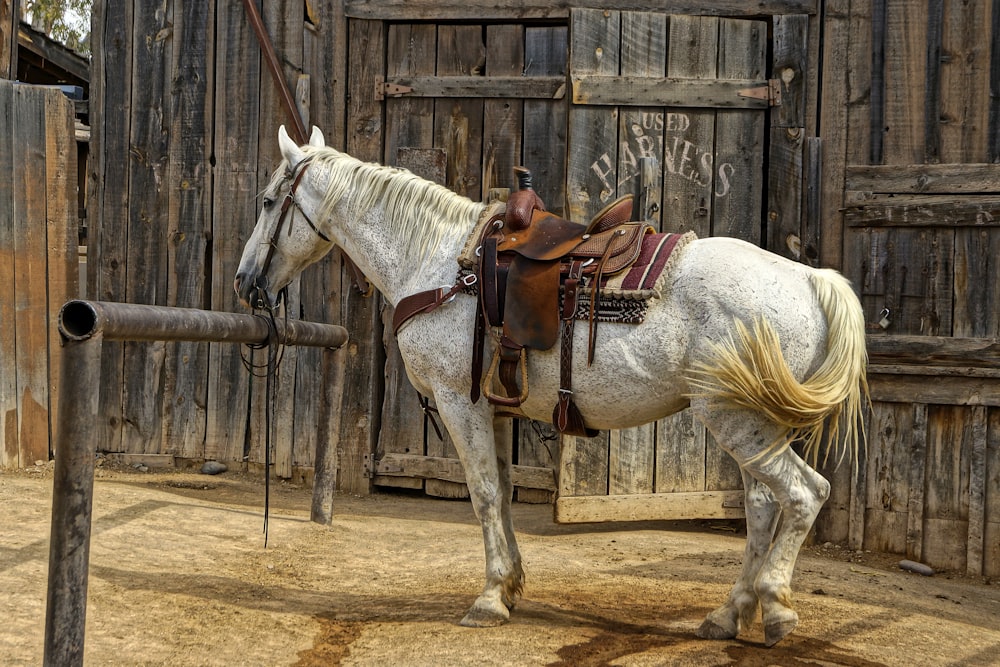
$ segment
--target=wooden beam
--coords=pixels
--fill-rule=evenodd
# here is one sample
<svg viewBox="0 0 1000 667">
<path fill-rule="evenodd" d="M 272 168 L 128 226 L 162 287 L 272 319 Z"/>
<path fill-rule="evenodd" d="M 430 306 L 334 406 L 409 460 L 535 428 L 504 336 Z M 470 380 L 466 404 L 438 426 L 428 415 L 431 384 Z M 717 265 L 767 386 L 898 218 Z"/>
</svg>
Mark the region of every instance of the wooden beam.
<svg viewBox="0 0 1000 667">
<path fill-rule="evenodd" d="M 881 165 L 854 165 L 847 168 L 845 190 L 878 193 L 935 194 L 962 193 L 974 194 L 1000 193 L 1000 164 L 952 164 Z"/>
<path fill-rule="evenodd" d="M 940 336 L 900 335 L 888 336 L 868 335 L 866 339 L 870 365 L 909 365 L 921 367 L 938 366 L 985 368 L 1000 368 L 1000 340 L 989 338 L 956 338 Z"/>
<path fill-rule="evenodd" d="M 402 21 L 425 20 L 456 20 L 465 19 L 486 20 L 567 19 L 571 8 L 610 9 L 618 11 L 647 11 L 654 7 L 648 1 L 624 0 L 613 2 L 606 0 L 559 0 L 552 2 L 509 0 L 464 1 L 460 0 L 382 0 L 375 2 L 368 0 L 346 0 L 345 13 L 350 18 L 358 18 Z M 668 0 L 654 8 L 669 14 L 694 14 L 739 17 L 784 14 L 816 14 L 817 0 L 765 0 L 748 4 L 739 0 L 709 0 L 701 3 L 688 0 Z"/>
<path fill-rule="evenodd" d="M 382 476 L 410 477 L 441 480 L 456 483 L 466 483 L 466 477 L 460 461 L 452 458 L 401 454 L 386 454 L 376 464 L 375 473 Z M 553 469 L 516 465 L 512 465 L 511 475 L 514 486 L 554 491 L 556 487 Z"/>
<path fill-rule="evenodd" d="M 377 95 L 383 95 L 387 97 L 422 97 L 441 98 L 445 97 L 472 98 L 562 99 L 565 97 L 566 82 L 563 76 L 539 76 L 535 77 L 513 76 L 429 76 L 395 77 L 385 81 L 376 80 Z"/>
<path fill-rule="evenodd" d="M 560 497 L 555 502 L 555 523 L 586 523 L 591 522 L 696 519 L 739 519 L 744 517 L 742 491 L 708 491 L 698 492 L 655 494 L 637 494 L 606 496 Z"/>
<path fill-rule="evenodd" d="M 769 106 L 768 81 L 714 79 L 710 80 L 629 76 L 573 75 L 572 80 L 573 102 L 577 104 L 602 105 L 659 106 L 765 109 Z"/>
<path fill-rule="evenodd" d="M 1000 226 L 1000 196 L 991 195 L 975 196 L 931 195 L 896 195 L 891 197 L 883 195 L 869 198 L 863 193 L 849 192 L 847 196 L 849 201 L 858 202 L 843 208 L 845 222 L 849 226 L 947 226 L 970 227 Z"/>
</svg>

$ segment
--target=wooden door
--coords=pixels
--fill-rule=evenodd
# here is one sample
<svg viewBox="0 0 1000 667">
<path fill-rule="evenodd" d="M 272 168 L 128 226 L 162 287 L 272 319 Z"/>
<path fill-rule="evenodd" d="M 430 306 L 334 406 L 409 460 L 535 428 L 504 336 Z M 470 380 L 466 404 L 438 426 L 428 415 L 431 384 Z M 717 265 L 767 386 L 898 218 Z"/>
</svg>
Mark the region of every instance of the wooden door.
<svg viewBox="0 0 1000 667">
<path fill-rule="evenodd" d="M 781 90 L 767 80 L 769 22 L 624 11 L 574 10 L 571 14 L 570 78 L 573 94 L 568 121 L 567 208 L 572 218 L 584 221 L 616 197 L 632 193 L 641 204 L 640 215 L 664 231 L 731 236 L 766 246 L 767 228 L 761 222 L 765 205 L 777 212 L 784 201 L 800 201 L 801 192 L 796 185 L 790 192 L 774 183 L 769 191 L 764 171 L 765 133 L 770 122 L 774 131 L 788 115 L 768 112 Z M 742 517 L 742 495 L 739 469 L 686 410 L 652 425 L 607 433 L 591 439 L 572 437 L 562 439 L 555 518 L 561 522 Z M 798 179 L 787 179 L 790 185 L 801 182 L 801 139 L 788 151 L 781 142 L 773 142 L 771 172 L 799 168 Z M 798 35 L 795 52 L 804 54 L 805 17 L 783 21 L 775 32 Z M 801 211 L 797 207 L 780 218 L 783 225 L 801 235 Z M 788 76 L 787 87 L 798 93 L 797 79 Z M 796 72 L 805 71 L 804 62 L 795 62 Z M 774 49 L 776 58 L 785 53 L 780 46 Z"/>
</svg>

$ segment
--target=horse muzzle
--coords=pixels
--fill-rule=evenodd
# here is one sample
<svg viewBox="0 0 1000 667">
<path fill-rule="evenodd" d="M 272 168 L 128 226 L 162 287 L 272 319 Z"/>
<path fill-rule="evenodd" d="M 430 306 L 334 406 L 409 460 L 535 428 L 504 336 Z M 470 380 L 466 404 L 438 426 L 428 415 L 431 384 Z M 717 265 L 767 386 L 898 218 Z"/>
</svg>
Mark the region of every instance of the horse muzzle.
<svg viewBox="0 0 1000 667">
<path fill-rule="evenodd" d="M 238 273 L 234 281 L 234 289 L 242 306 L 257 310 L 270 310 L 276 307 L 280 301 L 281 293 L 273 296 L 268 290 L 268 276 L 258 274 L 254 276 L 244 273 Z"/>
</svg>

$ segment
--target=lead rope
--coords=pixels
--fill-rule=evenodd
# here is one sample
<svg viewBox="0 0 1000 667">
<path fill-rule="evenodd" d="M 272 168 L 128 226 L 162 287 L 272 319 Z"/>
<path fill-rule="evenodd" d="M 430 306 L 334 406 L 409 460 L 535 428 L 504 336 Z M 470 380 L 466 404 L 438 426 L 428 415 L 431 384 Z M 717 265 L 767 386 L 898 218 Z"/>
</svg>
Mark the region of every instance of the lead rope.
<svg viewBox="0 0 1000 667">
<path fill-rule="evenodd" d="M 252 377 L 265 377 L 265 491 L 263 528 L 264 538 L 264 548 L 267 548 L 269 515 L 270 480 L 272 463 L 272 438 L 274 405 L 280 364 L 283 357 L 284 347 L 279 340 L 275 318 L 273 309 L 268 308 L 265 315 L 254 312 L 254 316 L 264 320 L 268 328 L 268 338 L 266 342 L 258 344 L 247 344 L 247 348 L 254 350 L 267 349 L 267 361 L 264 365 L 256 364 L 241 352 L 241 361 Z M 249 459 L 249 440 L 247 440 L 244 449 L 244 461 Z M 287 325 L 287 307 L 284 315 Z M 284 299 L 278 299 L 279 304 Z"/>
</svg>

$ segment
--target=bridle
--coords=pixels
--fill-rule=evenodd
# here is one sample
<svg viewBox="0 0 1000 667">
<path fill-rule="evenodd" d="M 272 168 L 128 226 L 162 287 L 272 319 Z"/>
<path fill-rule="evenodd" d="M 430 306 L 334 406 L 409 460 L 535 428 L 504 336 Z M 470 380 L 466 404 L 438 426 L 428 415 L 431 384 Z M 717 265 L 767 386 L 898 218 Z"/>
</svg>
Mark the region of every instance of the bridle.
<svg viewBox="0 0 1000 667">
<path fill-rule="evenodd" d="M 275 252 L 280 234 L 287 218 L 294 218 L 294 212 L 289 216 L 293 206 L 319 238 L 328 243 L 334 243 L 329 237 L 323 233 L 295 199 L 295 193 L 307 169 L 311 162 L 311 158 L 304 158 L 295 168 L 291 185 L 282 202 L 277 223 L 268 243 L 267 253 L 252 287 L 256 291 L 257 297 L 256 302 L 252 306 L 263 311 L 267 306 L 263 297 L 268 282 L 266 275 Z M 289 221 L 288 235 L 291 235 L 292 225 Z"/>
</svg>

